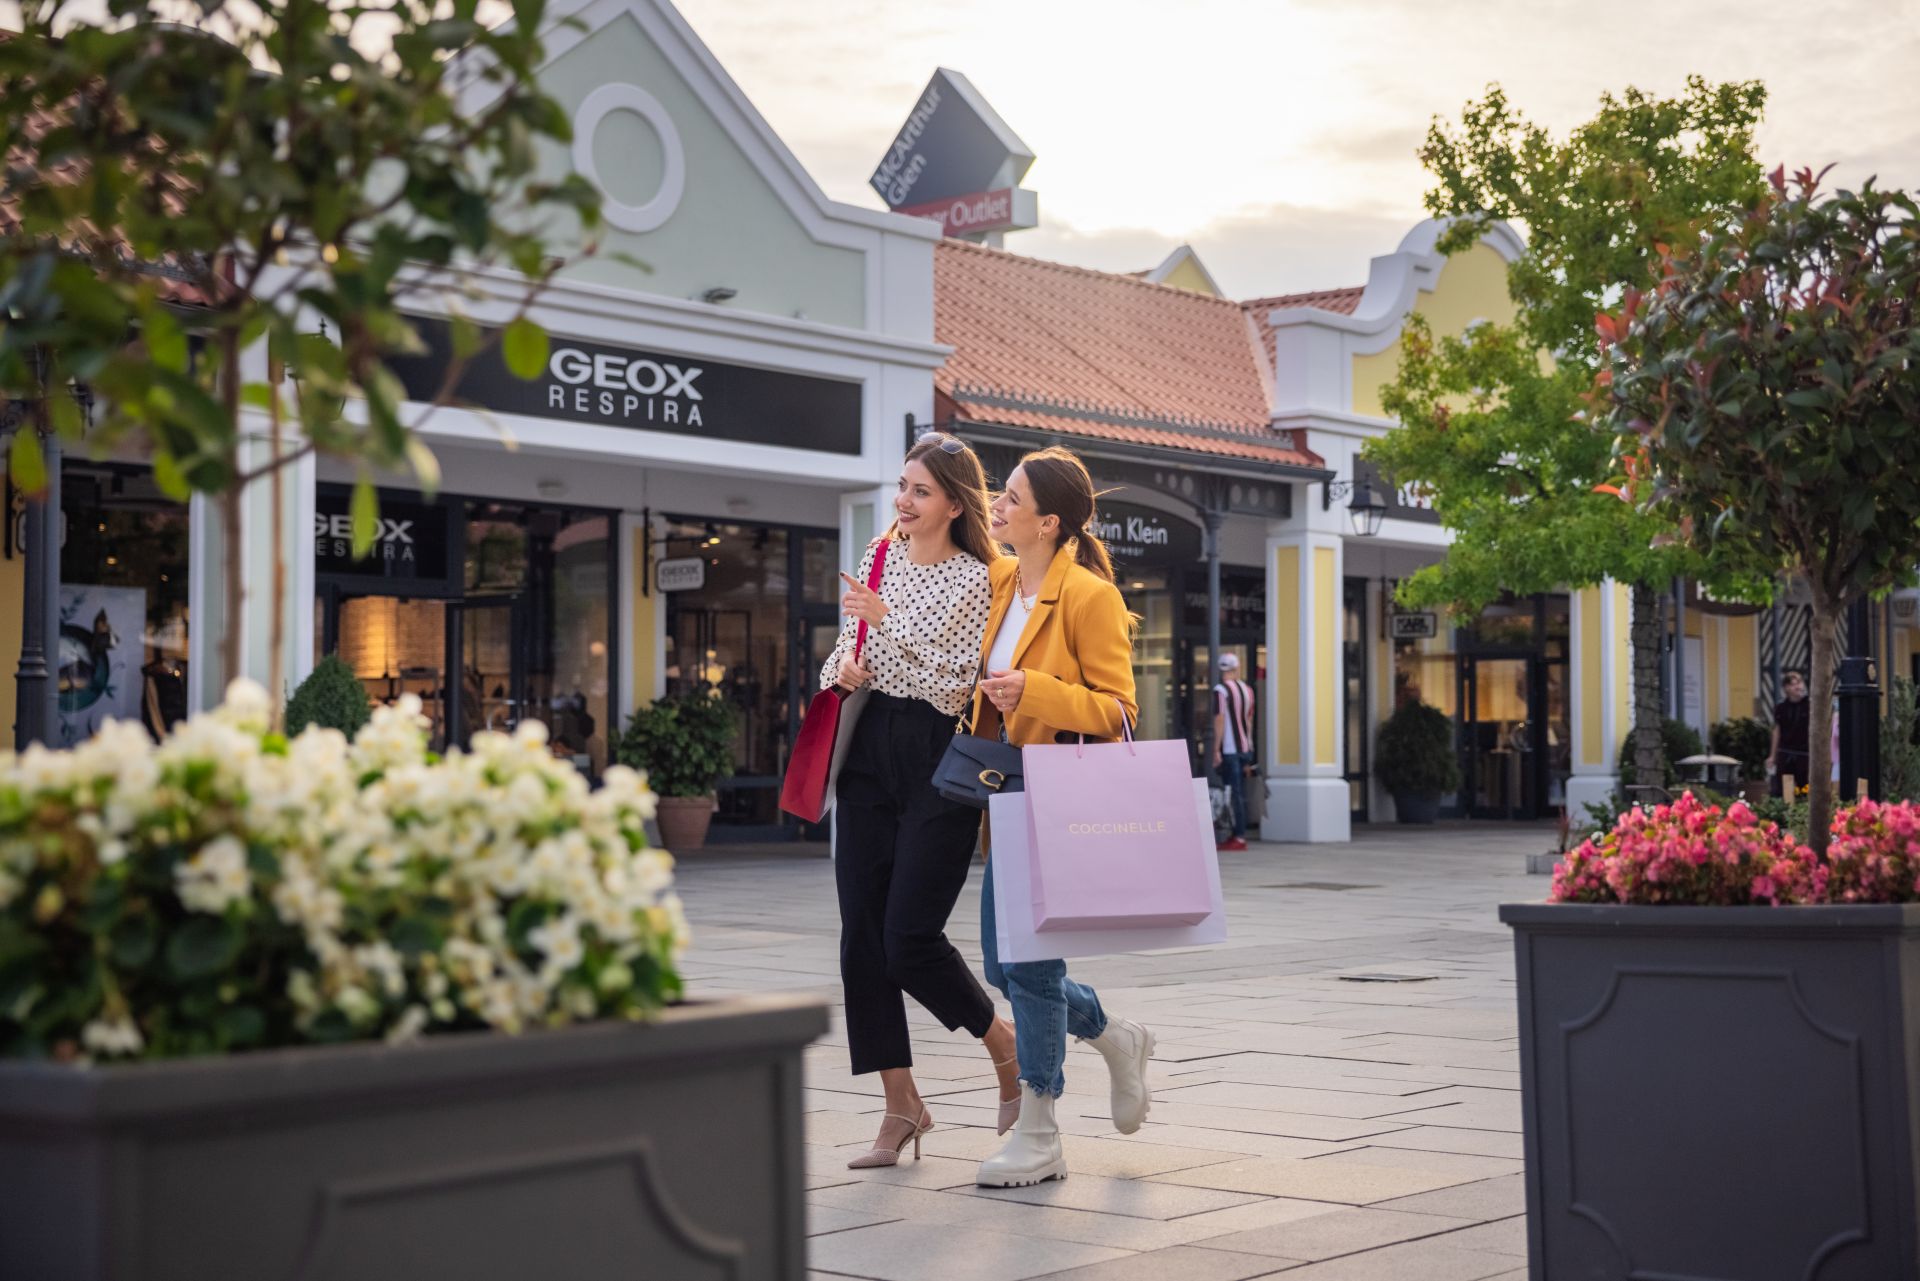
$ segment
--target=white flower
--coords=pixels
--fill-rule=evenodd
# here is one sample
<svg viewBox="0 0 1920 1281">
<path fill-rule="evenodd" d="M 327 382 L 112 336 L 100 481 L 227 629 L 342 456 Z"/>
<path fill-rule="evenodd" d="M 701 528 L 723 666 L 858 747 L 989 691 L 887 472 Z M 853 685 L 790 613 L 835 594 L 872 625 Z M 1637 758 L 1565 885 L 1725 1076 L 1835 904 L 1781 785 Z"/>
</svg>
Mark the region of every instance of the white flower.
<svg viewBox="0 0 1920 1281">
<path fill-rule="evenodd" d="M 390 1030 L 385 1038 L 388 1044 L 399 1044 L 416 1039 L 428 1023 L 429 1019 L 428 1010 L 416 1005 L 408 1007 Z"/>
<path fill-rule="evenodd" d="M 559 973 L 569 971 L 579 964 L 584 957 L 584 949 L 579 936 L 580 920 L 570 915 L 562 917 L 529 932 L 528 940 L 546 956 L 549 968 Z"/>
<path fill-rule="evenodd" d="M 138 1056 L 145 1048 L 144 1039 L 138 1027 L 124 1015 L 108 1019 L 96 1019 L 86 1024 L 81 1033 L 81 1045 L 90 1053 L 103 1057 Z"/>
<path fill-rule="evenodd" d="M 175 867 L 176 889 L 183 905 L 190 910 L 222 915 L 231 904 L 250 897 L 252 887 L 245 846 L 232 835 L 222 835 L 207 843 L 189 859 Z"/>
<path fill-rule="evenodd" d="M 366 989 L 357 985 L 348 985 L 342 989 L 335 998 L 335 1004 L 350 1021 L 357 1026 L 366 1026 L 377 1020 L 379 1013 L 379 1004 Z"/>
<path fill-rule="evenodd" d="M 644 848 L 644 823 L 655 802 L 642 774 L 616 765 L 597 789 L 548 750 L 545 726 L 531 721 L 512 734 L 477 734 L 469 748 L 429 761 L 426 719 L 416 696 L 377 711 L 351 743 L 335 731 L 311 728 L 282 746 L 268 737 L 271 702 L 257 684 L 236 682 L 223 706 L 175 726 L 157 746 L 138 723 L 108 721 L 92 739 L 71 751 L 0 752 L 0 783 L 20 799 L 0 833 L 0 909 L 12 905 L 45 873 L 82 894 L 111 872 L 187 845 L 191 855 L 174 864 L 174 891 L 189 912 L 249 916 L 256 887 L 250 851 L 271 852 L 258 881 L 267 923 L 298 932 L 307 952 L 278 979 L 299 1027 L 336 1008 L 366 1035 L 386 1026 L 396 1041 L 469 1017 L 506 1031 L 597 1016 L 602 999 L 632 990 L 636 959 L 651 945 L 684 950 L 687 929 L 666 853 Z M 122 1011 L 62 1030 L 100 1057 L 138 1055 L 146 1050 L 136 1022 Z M 381 932 L 426 908 L 428 897 L 446 935 L 438 952 L 404 957 Z M 530 901 L 552 918 L 531 933 L 532 965 L 522 958 L 506 927 L 511 913 Z M 591 940 L 595 953 L 614 952 L 591 984 L 581 976 Z"/>
</svg>

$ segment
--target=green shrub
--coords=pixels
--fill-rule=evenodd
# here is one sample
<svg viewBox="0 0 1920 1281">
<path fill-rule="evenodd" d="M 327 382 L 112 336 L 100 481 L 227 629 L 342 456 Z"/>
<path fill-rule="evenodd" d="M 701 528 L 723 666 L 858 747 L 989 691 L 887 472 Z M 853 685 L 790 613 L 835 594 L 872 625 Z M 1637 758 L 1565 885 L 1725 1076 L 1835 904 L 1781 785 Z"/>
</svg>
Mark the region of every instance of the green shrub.
<svg viewBox="0 0 1920 1281">
<path fill-rule="evenodd" d="M 296 689 L 286 708 L 285 731 L 290 736 L 297 735 L 309 725 L 338 729 L 351 740 L 370 718 L 371 709 L 364 687 L 348 665 L 335 654 L 322 658 Z"/>
<path fill-rule="evenodd" d="M 635 712 L 615 749 L 618 762 L 646 772 L 652 790 L 661 797 L 698 797 L 711 793 L 717 780 L 733 772 L 732 749 L 736 726 L 732 707 L 716 693 L 701 692 L 660 700 Z"/>
<path fill-rule="evenodd" d="M 1709 747 L 1713 753 L 1734 758 L 1740 762 L 1740 776 L 1743 781 L 1757 781 L 1765 779 L 1765 762 L 1771 746 L 1771 727 L 1754 717 L 1727 719 L 1712 726 L 1709 732 Z"/>
<path fill-rule="evenodd" d="M 1753 804 L 1751 808 L 1760 819 L 1773 822 L 1794 836 L 1797 841 L 1806 842 L 1810 811 L 1807 797 L 1803 794 L 1791 802 L 1779 797 L 1768 796 Z"/>
<path fill-rule="evenodd" d="M 1891 680 L 1888 711 L 1881 725 L 1881 762 L 1884 799 L 1889 802 L 1920 800 L 1920 744 L 1916 744 L 1916 722 L 1920 720 L 1920 710 L 1916 706 L 1916 688 L 1913 680 L 1895 675 Z"/>
<path fill-rule="evenodd" d="M 1382 785 L 1391 793 L 1413 796 L 1436 796 L 1458 790 L 1461 781 L 1454 740 L 1454 723 L 1446 714 L 1416 699 L 1401 705 L 1381 728 L 1376 744 L 1374 770 Z"/>
<path fill-rule="evenodd" d="M 1674 792 L 1682 780 L 1682 774 L 1675 762 L 1686 757 L 1702 754 L 1704 750 L 1699 734 L 1683 721 L 1667 718 L 1662 721 L 1661 747 L 1662 785 L 1670 792 Z M 1633 765 L 1633 735 L 1631 729 L 1621 745 L 1619 756 L 1619 783 L 1621 792 L 1629 797 L 1635 794 L 1627 788 L 1638 781 Z"/>
</svg>

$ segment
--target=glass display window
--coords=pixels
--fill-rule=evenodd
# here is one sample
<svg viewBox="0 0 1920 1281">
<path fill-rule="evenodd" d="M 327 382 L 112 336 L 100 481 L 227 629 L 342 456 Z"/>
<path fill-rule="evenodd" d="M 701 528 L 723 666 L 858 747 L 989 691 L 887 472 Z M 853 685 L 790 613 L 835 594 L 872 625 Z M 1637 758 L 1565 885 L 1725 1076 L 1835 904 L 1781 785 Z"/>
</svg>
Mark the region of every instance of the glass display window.
<svg viewBox="0 0 1920 1281">
<path fill-rule="evenodd" d="M 57 660 L 57 744 L 69 747 L 92 736 L 108 718 L 138 722 L 157 737 L 188 714 L 187 679 L 189 655 L 189 507 L 160 493 L 148 468 L 68 463 L 63 470 L 60 494 L 66 532 L 61 549 Z"/>
</svg>

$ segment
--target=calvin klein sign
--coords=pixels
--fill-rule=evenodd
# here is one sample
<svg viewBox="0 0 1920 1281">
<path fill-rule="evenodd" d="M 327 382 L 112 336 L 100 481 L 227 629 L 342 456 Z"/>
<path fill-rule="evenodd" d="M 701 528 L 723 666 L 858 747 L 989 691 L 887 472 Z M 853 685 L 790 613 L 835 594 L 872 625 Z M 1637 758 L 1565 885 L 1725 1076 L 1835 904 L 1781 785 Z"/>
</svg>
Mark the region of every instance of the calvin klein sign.
<svg viewBox="0 0 1920 1281">
<path fill-rule="evenodd" d="M 551 342 L 548 363 L 538 379 L 522 380 L 508 370 L 496 343 L 470 361 L 455 389 L 456 400 L 493 411 L 583 423 L 856 455 L 861 441 L 861 389 L 858 384 L 555 337 Z M 425 354 L 391 361 L 411 399 L 429 401 L 438 394 L 451 359 L 450 330 L 444 321 L 416 317 L 413 322 L 428 349 Z"/>
<path fill-rule="evenodd" d="M 1115 502 L 1100 502 L 1092 529 L 1106 544 L 1113 561 L 1120 564 L 1146 566 L 1175 566 L 1198 560 L 1201 554 L 1201 534 L 1198 526 L 1174 516 L 1148 508 Z"/>
</svg>

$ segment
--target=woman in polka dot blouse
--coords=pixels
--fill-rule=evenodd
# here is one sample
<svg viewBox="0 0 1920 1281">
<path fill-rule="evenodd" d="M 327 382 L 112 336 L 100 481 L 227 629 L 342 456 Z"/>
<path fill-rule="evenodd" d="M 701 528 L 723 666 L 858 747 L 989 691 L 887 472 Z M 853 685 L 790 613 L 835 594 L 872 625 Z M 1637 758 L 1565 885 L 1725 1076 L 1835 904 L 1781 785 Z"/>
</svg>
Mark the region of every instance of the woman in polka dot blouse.
<svg viewBox="0 0 1920 1281">
<path fill-rule="evenodd" d="M 985 476 L 976 454 L 953 436 L 932 432 L 918 439 L 903 463 L 879 590 L 865 586 L 880 542 L 868 548 L 857 577 L 845 575 L 844 628 L 821 673 L 821 687 L 871 688 L 836 784 L 835 868 L 842 923 L 841 964 L 852 1071 L 881 1073 L 887 1113 L 872 1151 L 850 1162 L 850 1169 L 892 1165 L 934 1125 L 914 1082 L 903 993 L 910 994 L 950 1030 L 962 1027 L 982 1040 L 1002 1078 L 1002 1097 L 1016 1089 L 1014 1033 L 943 931 L 966 880 L 978 835 L 980 811 L 947 800 L 932 787 L 932 776 L 969 701 L 991 601 L 988 564 L 1001 554 L 989 536 Z M 854 656 L 856 627 L 864 619 L 870 630 L 857 663 Z"/>
</svg>

